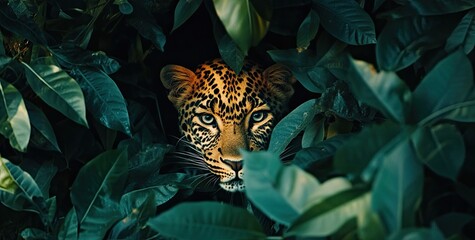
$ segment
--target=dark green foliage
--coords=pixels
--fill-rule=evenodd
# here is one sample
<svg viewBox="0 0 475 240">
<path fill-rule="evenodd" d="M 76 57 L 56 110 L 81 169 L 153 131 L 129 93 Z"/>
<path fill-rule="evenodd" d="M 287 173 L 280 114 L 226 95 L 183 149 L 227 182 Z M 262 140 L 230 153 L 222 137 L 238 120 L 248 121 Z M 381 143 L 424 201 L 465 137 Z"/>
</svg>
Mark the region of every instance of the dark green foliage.
<svg viewBox="0 0 475 240">
<path fill-rule="evenodd" d="M 434 1 L 412 0 L 241 0 L 237 1 L 211 0 L 123 0 L 25 1 L 3 0 L 0 6 L 0 239 L 282 239 L 473 239 L 475 206 L 475 90 L 473 68 L 475 61 L 475 2 L 470 0 Z M 298 82 L 289 111 L 275 127 L 267 151 L 243 152 L 246 190 L 244 195 L 224 193 L 211 183 L 207 173 L 179 163 L 173 156 L 180 153 L 175 111 L 166 98 L 166 91 L 159 83 L 159 71 L 165 64 L 180 64 L 190 68 L 219 56 L 238 73 L 247 57 L 266 67 L 275 62 L 289 66 Z"/>
</svg>

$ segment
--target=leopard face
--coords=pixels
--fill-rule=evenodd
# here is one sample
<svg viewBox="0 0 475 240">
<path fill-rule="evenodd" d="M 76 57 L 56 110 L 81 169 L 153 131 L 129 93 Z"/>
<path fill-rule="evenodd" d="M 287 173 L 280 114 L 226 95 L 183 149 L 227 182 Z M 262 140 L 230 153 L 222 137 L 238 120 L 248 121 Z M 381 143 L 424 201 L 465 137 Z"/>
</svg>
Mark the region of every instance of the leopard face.
<svg viewBox="0 0 475 240">
<path fill-rule="evenodd" d="M 281 65 L 276 64 L 264 70 L 257 65 L 246 62 L 242 70 L 238 75 L 219 58 L 199 66 L 194 72 L 182 66 L 172 65 L 165 66 L 161 72 L 161 79 L 164 86 L 170 91 L 168 97 L 178 111 L 180 128 L 181 132 L 187 140 L 200 154 L 200 158 L 212 174 L 219 178 L 219 186 L 225 190 L 232 192 L 244 190 L 242 161 L 240 150 L 254 151 L 266 149 L 273 128 L 285 109 L 289 99 L 294 91 L 291 83 L 295 81 L 289 69 Z"/>
</svg>

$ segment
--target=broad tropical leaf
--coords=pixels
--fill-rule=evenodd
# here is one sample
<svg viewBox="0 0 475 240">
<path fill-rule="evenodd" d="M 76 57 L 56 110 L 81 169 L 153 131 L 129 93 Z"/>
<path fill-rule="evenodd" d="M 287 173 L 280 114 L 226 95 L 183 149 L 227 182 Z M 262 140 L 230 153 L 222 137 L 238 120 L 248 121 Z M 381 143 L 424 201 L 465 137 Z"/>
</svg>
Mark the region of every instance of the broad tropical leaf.
<svg viewBox="0 0 475 240">
<path fill-rule="evenodd" d="M 373 44 L 376 43 L 376 37 L 374 24 L 371 18 L 359 5 L 356 1 L 340 0 L 313 0 L 313 7 L 317 12 L 320 17 L 322 26 L 326 29 L 325 30 L 336 38 L 348 44 L 355 45 Z"/>
<path fill-rule="evenodd" d="M 78 222 L 80 228 L 79 235 L 80 239 L 102 238 L 110 227 L 118 220 L 122 217 L 119 207 L 119 202 L 125 182 L 127 174 L 127 155 L 125 151 L 117 150 L 112 150 L 101 154 L 82 167 L 72 186 L 71 193 L 71 200 L 76 211 Z"/>
<path fill-rule="evenodd" d="M 118 71 L 120 67 L 120 65 L 117 60 L 109 57 L 103 52 L 99 51 L 95 52 L 86 50 L 76 46 L 71 46 L 67 44 L 64 44 L 57 47 L 51 48 L 51 50 L 55 58 L 59 63 L 61 65 L 67 68 L 72 69 L 78 67 L 96 67 L 102 70 L 108 74 L 112 74 Z"/>
<path fill-rule="evenodd" d="M 412 0 L 408 1 L 404 1 L 406 6 L 414 10 L 418 13 L 422 15 L 439 15 L 451 13 L 459 12 L 470 9 L 475 7 L 475 2 L 471 0 L 462 0 L 440 1 L 433 1 L 429 2 L 422 0 Z"/>
<path fill-rule="evenodd" d="M 2 164 L 2 168 L 6 168 L 8 171 L 10 176 L 9 180 L 13 180 L 16 187 L 10 186 L 10 190 L 15 190 L 15 192 L 13 193 L 5 191 L 0 191 L 0 202 L 6 206 L 14 210 L 19 211 L 29 211 L 37 213 L 44 219 L 48 218 L 47 217 L 47 211 L 46 206 L 43 195 L 40 189 L 30 174 L 24 171 L 19 167 L 13 164 L 8 160 L 4 158 L 1 158 Z"/>
<path fill-rule="evenodd" d="M 377 73 L 373 66 L 363 61 L 355 60 L 351 59 L 350 69 L 348 79 L 349 85 L 358 100 L 363 102 L 370 106 L 371 106 L 382 112 L 387 118 L 400 123 L 405 123 L 409 113 L 411 104 L 411 93 L 409 87 L 393 72 L 386 72 L 382 71 Z"/>
<path fill-rule="evenodd" d="M 31 142 L 39 146 L 43 149 L 48 150 L 53 150 L 59 152 L 61 152 L 57 142 L 56 136 L 52 127 L 49 121 L 43 111 L 33 104 L 26 101 L 26 105 L 31 122 L 32 127 L 36 130 L 36 132 L 39 136 L 32 135 Z"/>
<path fill-rule="evenodd" d="M 278 123 L 273 130 L 270 141 L 269 146 L 269 150 L 277 153 L 281 153 L 285 149 L 292 139 L 298 135 L 302 130 L 306 128 L 308 124 L 312 122 L 312 120 L 317 113 L 316 102 L 315 98 L 306 102 L 302 104 L 291 112 Z"/>
<path fill-rule="evenodd" d="M 389 151 L 383 158 L 379 171 L 373 184 L 372 193 L 372 207 L 381 217 L 389 233 L 393 233 L 405 228 L 414 226 L 415 222 L 416 212 L 422 197 L 423 179 L 423 170 L 422 165 L 417 160 L 414 152 L 412 146 L 409 141 L 403 141 Z"/>
<path fill-rule="evenodd" d="M 470 53 L 473 49 L 475 45 L 475 9 L 472 9 L 464 16 L 457 26 L 453 31 L 447 40 L 445 48 L 448 52 L 452 51 L 461 45 L 466 54 Z"/>
<path fill-rule="evenodd" d="M 45 45 L 47 44 L 47 39 L 44 32 L 39 27 L 27 12 L 23 14 L 18 14 L 19 12 L 12 9 L 16 5 L 21 4 L 23 1 L 2 1 L 0 4 L 0 26 L 17 35 L 22 36 L 31 41 L 38 44 Z"/>
<path fill-rule="evenodd" d="M 379 68 L 386 71 L 397 71 L 407 67 L 412 64 L 420 58 L 422 54 L 443 44 L 454 27 L 453 18 L 431 17 L 426 17 L 417 16 L 390 20 L 385 26 L 379 36 L 376 46 L 376 55 Z"/>
<path fill-rule="evenodd" d="M 222 58 L 226 63 L 229 66 L 234 70 L 236 74 L 239 74 L 244 64 L 245 54 L 233 40 L 226 32 L 224 28 L 217 18 L 213 23 L 214 35 L 215 39 L 218 46 L 219 51 Z"/>
<path fill-rule="evenodd" d="M 467 103 L 475 100 L 475 88 L 473 76 L 473 69 L 470 61 L 462 51 L 456 51 L 439 62 L 424 78 L 414 91 L 413 96 L 413 110 L 412 110 L 414 121 L 421 125 L 425 125 L 443 118 L 448 114 L 453 118 L 457 117 L 453 111 L 459 111 L 458 114 L 464 115 L 468 112 L 460 112 L 459 107 L 466 107 Z M 457 81 L 453 81 L 450 79 L 457 79 Z"/>
<path fill-rule="evenodd" d="M 61 240 L 77 239 L 78 233 L 78 220 L 74 206 L 68 213 L 66 216 L 64 221 L 59 230 L 58 235 L 58 239 Z"/>
<path fill-rule="evenodd" d="M 4 191 L 9 193 L 14 194 L 16 190 L 18 187 L 16 183 L 14 178 L 10 172 L 2 158 L 0 157 L 0 191 Z"/>
<path fill-rule="evenodd" d="M 0 133 L 9 140 L 11 146 L 19 151 L 25 152 L 30 139 L 31 129 L 29 116 L 23 99 L 19 91 L 11 84 L 0 78 Z"/>
<path fill-rule="evenodd" d="M 172 31 L 176 30 L 179 27 L 190 18 L 197 9 L 198 9 L 202 2 L 202 0 L 179 0 L 177 5 L 175 9 L 174 18 L 174 23 Z"/>
<path fill-rule="evenodd" d="M 297 48 L 302 49 L 307 49 L 310 44 L 310 43 L 315 37 L 318 31 L 320 22 L 320 19 L 318 15 L 314 10 L 310 10 L 309 14 L 307 16 L 301 24 L 298 31 L 297 36 Z"/>
<path fill-rule="evenodd" d="M 218 239 L 256 239 L 266 239 L 265 235 L 262 230 L 257 219 L 254 216 L 244 209 L 216 202 L 198 202 L 196 203 L 183 203 L 162 214 L 149 220 L 148 225 L 153 229 L 163 235 L 179 239 L 195 239 L 199 240 Z"/>
<path fill-rule="evenodd" d="M 447 124 L 441 124 L 430 127 L 421 127 L 414 133 L 411 139 L 414 145 L 414 149 L 417 157 L 433 171 L 440 175 L 448 178 L 456 182 L 457 177 L 465 159 L 465 149 L 464 140 L 462 136 L 455 126 Z"/>
<path fill-rule="evenodd" d="M 49 59 L 37 59 L 29 64 L 22 62 L 24 66 L 26 77 L 31 88 L 37 95 L 39 97 L 50 106 L 57 110 L 72 120 L 87 127 L 86 113 L 86 109 L 84 100 L 84 96 L 77 82 L 59 67 L 51 63 Z"/>
<path fill-rule="evenodd" d="M 213 0 L 214 6 L 217 14 L 229 35 L 244 53 L 247 54 L 249 48 L 258 44 L 265 35 L 269 26 L 270 16 L 267 12 L 268 9 L 272 9 L 272 1 L 266 0 L 255 1 L 247 0 L 237 1 L 217 0 Z M 266 9 L 266 11 L 259 11 L 262 9 Z"/>
<path fill-rule="evenodd" d="M 286 234 L 287 236 L 312 237 L 324 237 L 333 234 L 347 222 L 357 217 L 362 218 L 370 210 L 371 202 L 371 193 L 363 190 L 355 189 L 347 190 L 328 197 L 321 202 L 313 206 L 307 210 L 291 225 Z"/>
<path fill-rule="evenodd" d="M 113 80 L 104 72 L 98 69 L 90 68 L 75 68 L 71 73 L 77 80 L 85 95 L 85 99 L 87 108 L 92 114 L 97 121 L 108 128 L 120 131 L 131 136 L 130 122 L 126 103 L 119 89 Z"/>
<path fill-rule="evenodd" d="M 276 153 L 270 152 L 242 152 L 244 163 L 244 181 L 246 188 L 246 195 L 256 206 L 272 219 L 287 226 L 288 226 L 310 205 L 315 202 L 316 195 L 316 191 L 320 185 L 318 181 L 314 177 L 294 165 L 284 167 Z"/>
</svg>

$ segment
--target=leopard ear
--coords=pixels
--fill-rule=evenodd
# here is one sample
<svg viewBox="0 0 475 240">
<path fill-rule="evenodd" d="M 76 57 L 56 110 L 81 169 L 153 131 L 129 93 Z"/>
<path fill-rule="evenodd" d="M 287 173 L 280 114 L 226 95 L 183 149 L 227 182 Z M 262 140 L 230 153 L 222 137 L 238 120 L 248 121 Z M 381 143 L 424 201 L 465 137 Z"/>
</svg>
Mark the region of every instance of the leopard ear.
<svg viewBox="0 0 475 240">
<path fill-rule="evenodd" d="M 287 67 L 283 65 L 279 64 L 275 64 L 265 69 L 263 74 L 265 79 L 267 82 L 270 92 L 274 96 L 280 101 L 284 103 L 288 101 L 293 94 L 294 90 L 292 86 L 296 80 L 293 76 L 291 70 Z"/>
<path fill-rule="evenodd" d="M 172 102 L 178 110 L 182 105 L 185 97 L 191 92 L 192 88 L 192 84 L 196 77 L 194 73 L 190 70 L 184 67 L 176 65 L 168 65 L 163 67 L 161 71 L 160 76 L 163 86 L 170 91 L 168 95 L 168 99 Z"/>
</svg>

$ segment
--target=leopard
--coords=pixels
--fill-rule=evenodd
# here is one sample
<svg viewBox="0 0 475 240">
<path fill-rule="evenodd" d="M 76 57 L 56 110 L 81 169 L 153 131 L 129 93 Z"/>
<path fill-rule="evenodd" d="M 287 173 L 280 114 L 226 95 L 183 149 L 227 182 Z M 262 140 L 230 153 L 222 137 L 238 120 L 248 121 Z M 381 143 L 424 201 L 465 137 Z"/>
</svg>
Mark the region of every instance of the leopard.
<svg viewBox="0 0 475 240">
<path fill-rule="evenodd" d="M 289 100 L 294 93 L 293 85 L 296 80 L 289 68 L 281 64 L 276 63 L 264 69 L 253 61 L 247 60 L 243 63 L 241 71 L 237 73 L 222 60 L 218 58 L 199 65 L 194 71 L 182 66 L 173 64 L 167 65 L 160 70 L 160 78 L 163 85 L 167 90 L 169 100 L 177 110 L 179 129 L 181 135 L 200 156 L 197 160 L 204 164 L 209 171 L 216 179 L 216 185 L 228 192 L 242 192 L 246 189 L 243 180 L 244 173 L 241 151 L 257 151 L 266 150 L 274 127 L 288 109 Z"/>
</svg>

